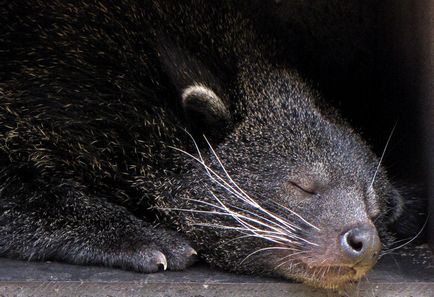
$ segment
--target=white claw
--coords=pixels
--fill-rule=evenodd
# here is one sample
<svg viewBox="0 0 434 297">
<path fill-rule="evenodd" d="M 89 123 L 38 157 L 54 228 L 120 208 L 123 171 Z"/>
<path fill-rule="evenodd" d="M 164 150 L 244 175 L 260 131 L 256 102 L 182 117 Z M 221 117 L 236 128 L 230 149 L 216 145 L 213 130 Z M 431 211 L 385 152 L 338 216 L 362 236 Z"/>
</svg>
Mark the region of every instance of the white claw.
<svg viewBox="0 0 434 297">
<path fill-rule="evenodd" d="M 167 260 L 165 256 L 162 252 L 157 252 L 155 257 L 156 261 L 156 264 L 159 265 L 163 265 L 163 270 L 166 270 L 167 268 Z"/>
<path fill-rule="evenodd" d="M 187 256 L 191 257 L 193 256 L 197 256 L 198 254 L 196 250 L 192 248 L 190 248 L 187 253 Z"/>
</svg>

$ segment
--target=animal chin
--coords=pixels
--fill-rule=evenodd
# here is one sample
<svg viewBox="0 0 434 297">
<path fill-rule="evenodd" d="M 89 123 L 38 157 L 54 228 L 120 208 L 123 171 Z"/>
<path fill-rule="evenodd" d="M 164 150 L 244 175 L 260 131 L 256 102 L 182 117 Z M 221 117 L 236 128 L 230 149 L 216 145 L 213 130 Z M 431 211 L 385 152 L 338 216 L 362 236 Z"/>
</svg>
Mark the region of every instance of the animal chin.
<svg viewBox="0 0 434 297">
<path fill-rule="evenodd" d="M 299 279 L 303 282 L 312 286 L 331 289 L 334 288 L 341 287 L 347 283 L 359 280 L 368 270 L 361 271 L 353 267 L 345 266 L 318 266 L 307 269 L 306 276 Z"/>
<path fill-rule="evenodd" d="M 315 266 L 309 265 L 301 261 L 297 264 L 298 268 L 294 276 L 294 271 L 283 272 L 284 276 L 290 279 L 295 279 L 306 284 L 316 287 L 330 289 L 341 287 L 351 282 L 357 281 L 367 273 L 372 266 L 357 266 L 330 264 L 332 265 L 323 264 Z"/>
</svg>

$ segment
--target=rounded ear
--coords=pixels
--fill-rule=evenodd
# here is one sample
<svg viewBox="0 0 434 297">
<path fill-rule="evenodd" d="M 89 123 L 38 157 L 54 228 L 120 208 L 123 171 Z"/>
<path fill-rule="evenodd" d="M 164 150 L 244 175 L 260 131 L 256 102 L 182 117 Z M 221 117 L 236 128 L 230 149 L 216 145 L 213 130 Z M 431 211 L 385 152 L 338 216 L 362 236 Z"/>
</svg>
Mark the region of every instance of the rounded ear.
<svg viewBox="0 0 434 297">
<path fill-rule="evenodd" d="M 426 210 L 428 206 L 428 202 L 424 193 L 420 192 L 420 189 L 409 189 L 403 190 L 405 193 L 405 199 L 398 191 L 394 190 L 393 200 L 388 202 L 388 206 L 392 212 L 390 216 L 390 230 L 393 231 L 398 238 L 412 238 L 419 234 L 417 241 L 418 242 L 424 239 L 424 234 L 427 230 L 423 231 L 426 224 L 428 215 Z"/>
<path fill-rule="evenodd" d="M 402 215 L 404 211 L 405 206 L 405 202 L 401 194 L 398 190 L 394 189 L 393 189 L 390 195 L 387 200 L 386 204 L 388 208 L 388 212 L 389 222 L 392 223 L 396 222 Z"/>
<path fill-rule="evenodd" d="M 184 111 L 184 113 L 193 131 L 207 134 L 211 136 L 217 136 L 222 134 L 231 124 L 231 114 L 223 101 L 212 89 L 200 84 L 194 84 L 184 89 L 182 93 L 182 104 Z"/>
</svg>

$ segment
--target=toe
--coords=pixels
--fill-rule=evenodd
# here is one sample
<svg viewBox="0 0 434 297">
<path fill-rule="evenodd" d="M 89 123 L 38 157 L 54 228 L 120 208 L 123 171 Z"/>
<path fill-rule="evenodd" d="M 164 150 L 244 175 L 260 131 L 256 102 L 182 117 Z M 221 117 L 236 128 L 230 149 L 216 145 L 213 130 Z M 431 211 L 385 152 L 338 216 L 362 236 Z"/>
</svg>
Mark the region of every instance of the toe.
<svg viewBox="0 0 434 297">
<path fill-rule="evenodd" d="M 156 266 L 157 264 L 158 270 L 166 270 L 167 268 L 167 260 L 165 255 L 161 252 L 157 251 L 151 260 L 153 262 L 154 262 Z"/>
<path fill-rule="evenodd" d="M 168 266 L 168 262 L 166 256 L 160 250 L 154 249 L 144 248 L 139 251 L 132 260 L 128 262 L 133 264 L 132 270 L 148 273 L 157 272 L 162 270 L 166 270 Z"/>
<path fill-rule="evenodd" d="M 190 266 L 196 262 L 198 258 L 196 250 L 189 246 L 181 246 L 176 249 L 171 250 L 166 253 L 168 261 L 168 268 L 171 270 L 182 270 Z"/>
</svg>

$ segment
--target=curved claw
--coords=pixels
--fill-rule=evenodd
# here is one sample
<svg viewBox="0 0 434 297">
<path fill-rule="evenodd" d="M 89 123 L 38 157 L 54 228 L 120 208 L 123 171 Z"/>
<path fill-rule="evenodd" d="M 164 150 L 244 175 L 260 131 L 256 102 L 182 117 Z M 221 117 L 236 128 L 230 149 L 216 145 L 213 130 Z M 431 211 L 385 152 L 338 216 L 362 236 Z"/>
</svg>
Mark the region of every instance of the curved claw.
<svg viewBox="0 0 434 297">
<path fill-rule="evenodd" d="M 196 250 L 190 247 L 186 253 L 186 254 L 188 257 L 197 256 L 198 254 Z"/>
<path fill-rule="evenodd" d="M 156 264 L 159 266 L 163 266 L 163 270 L 166 270 L 167 268 L 167 264 L 168 266 L 166 256 L 162 253 L 161 252 L 157 252 L 156 257 L 155 255 Z"/>
</svg>

